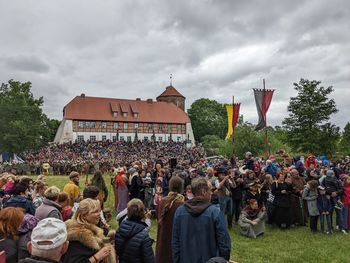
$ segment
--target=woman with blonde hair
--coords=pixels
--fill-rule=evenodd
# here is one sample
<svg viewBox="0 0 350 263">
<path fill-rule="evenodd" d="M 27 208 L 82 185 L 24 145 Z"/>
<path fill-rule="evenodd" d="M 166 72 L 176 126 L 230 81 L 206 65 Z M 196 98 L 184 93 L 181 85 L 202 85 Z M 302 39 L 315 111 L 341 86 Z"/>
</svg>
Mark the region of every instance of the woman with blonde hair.
<svg viewBox="0 0 350 263">
<path fill-rule="evenodd" d="M 52 187 L 47 188 L 44 193 L 44 198 L 42 204 L 36 209 L 35 216 L 36 217 L 40 220 L 41 220 L 48 217 L 56 218 L 62 220 L 61 209 L 62 209 L 60 205 L 58 203 L 58 198 L 60 193 L 60 189 L 59 188 L 55 186 L 50 186 Z"/>
<path fill-rule="evenodd" d="M 6 263 L 14 263 L 18 262 L 18 244 L 17 244 L 19 229 L 24 217 L 23 209 L 18 207 L 17 208 L 13 207 L 8 207 L 0 211 L 0 251 L 6 251 Z"/>
<path fill-rule="evenodd" d="M 88 198 L 83 200 L 79 204 L 79 206 L 72 219 L 66 221 L 68 236 L 69 246 L 64 258 L 63 263 L 69 263 L 86 262 L 95 263 L 99 262 L 112 263 L 116 262 L 114 249 L 112 245 L 108 244 L 109 240 L 103 234 L 103 230 L 96 226 L 100 219 L 100 211 L 101 209 L 99 201 Z"/>
</svg>

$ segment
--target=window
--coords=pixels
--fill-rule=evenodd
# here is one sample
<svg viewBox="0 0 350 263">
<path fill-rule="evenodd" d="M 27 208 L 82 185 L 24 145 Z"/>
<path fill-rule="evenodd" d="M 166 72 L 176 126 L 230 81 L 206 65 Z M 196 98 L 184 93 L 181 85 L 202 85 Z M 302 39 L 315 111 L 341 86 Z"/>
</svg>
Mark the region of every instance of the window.
<svg viewBox="0 0 350 263">
<path fill-rule="evenodd" d="M 127 112 L 123 112 L 122 115 L 123 117 L 127 117 L 128 113 L 127 115 Z"/>
<path fill-rule="evenodd" d="M 96 136 L 91 135 L 90 138 L 90 140 L 91 142 L 96 141 Z"/>
<path fill-rule="evenodd" d="M 144 141 L 148 141 L 148 137 L 146 135 L 144 138 Z"/>
<path fill-rule="evenodd" d="M 107 122 L 101 122 L 101 127 L 103 128 L 107 128 Z"/>
<path fill-rule="evenodd" d="M 112 136 L 112 141 L 115 142 L 116 142 L 117 137 L 116 136 Z"/>
<path fill-rule="evenodd" d="M 159 130 L 163 131 L 162 130 L 164 129 L 164 125 L 163 124 L 159 124 Z"/>
<path fill-rule="evenodd" d="M 120 140 L 123 141 L 124 141 L 124 136 L 120 136 Z"/>
<path fill-rule="evenodd" d="M 96 126 L 96 122 L 85 122 L 85 127 L 88 128 L 95 128 Z"/>
<path fill-rule="evenodd" d="M 172 124 L 168 124 L 168 132 L 172 132 Z"/>
<path fill-rule="evenodd" d="M 83 142 L 84 140 L 84 136 L 82 135 L 78 135 L 77 138 L 78 143 L 79 142 Z"/>
<path fill-rule="evenodd" d="M 116 129 L 118 129 L 118 122 L 114 122 L 113 124 L 113 128 Z"/>
<path fill-rule="evenodd" d="M 153 124 L 152 123 L 148 123 L 147 126 L 148 129 L 153 129 Z"/>
<path fill-rule="evenodd" d="M 113 112 L 113 117 L 117 117 L 118 116 L 118 112 Z"/>
<path fill-rule="evenodd" d="M 134 128 L 137 129 L 139 128 L 139 124 L 138 123 L 134 123 Z"/>
<path fill-rule="evenodd" d="M 181 141 L 181 137 L 179 135 L 177 138 L 177 142 L 180 142 Z"/>
<path fill-rule="evenodd" d="M 123 126 L 123 127 L 126 131 L 128 128 L 128 123 L 124 123 Z"/>
<path fill-rule="evenodd" d="M 102 135 L 102 141 L 106 141 L 107 137 L 106 139 L 106 135 Z"/>
<path fill-rule="evenodd" d="M 84 128 L 84 122 L 83 121 L 79 121 L 78 124 L 78 128 Z"/>
<path fill-rule="evenodd" d="M 136 113 L 133 114 L 134 118 L 138 118 L 138 113 L 134 112 Z"/>
<path fill-rule="evenodd" d="M 158 141 L 162 142 L 163 141 L 163 137 L 158 137 Z"/>
<path fill-rule="evenodd" d="M 131 142 L 131 136 L 127 136 L 127 141 L 130 142 Z"/>
</svg>

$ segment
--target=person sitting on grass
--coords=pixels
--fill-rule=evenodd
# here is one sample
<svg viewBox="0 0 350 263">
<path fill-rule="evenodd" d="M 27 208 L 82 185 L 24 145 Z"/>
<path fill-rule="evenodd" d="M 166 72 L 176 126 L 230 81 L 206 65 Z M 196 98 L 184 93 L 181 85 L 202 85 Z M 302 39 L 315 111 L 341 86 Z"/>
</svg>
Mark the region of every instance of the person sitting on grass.
<svg viewBox="0 0 350 263">
<path fill-rule="evenodd" d="M 247 200 L 247 206 L 242 210 L 238 223 L 240 227 L 240 231 L 242 235 L 252 238 L 255 238 L 260 235 L 263 235 L 265 231 L 265 226 L 266 214 L 265 207 L 259 208 L 258 201 L 255 199 L 249 199 L 251 200 Z"/>
</svg>

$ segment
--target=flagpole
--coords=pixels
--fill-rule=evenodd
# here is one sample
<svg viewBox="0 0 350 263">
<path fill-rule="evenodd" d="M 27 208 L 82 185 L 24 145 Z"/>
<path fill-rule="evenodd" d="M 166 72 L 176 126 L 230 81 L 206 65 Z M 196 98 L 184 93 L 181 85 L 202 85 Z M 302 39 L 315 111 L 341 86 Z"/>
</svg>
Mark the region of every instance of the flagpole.
<svg viewBox="0 0 350 263">
<path fill-rule="evenodd" d="M 267 118 L 266 105 L 265 97 L 266 91 L 265 83 L 265 79 L 263 79 L 263 90 L 264 94 L 263 98 L 264 96 L 263 103 L 263 110 L 265 113 L 265 153 L 267 159 L 269 154 L 268 139 L 267 122 Z"/>
<path fill-rule="evenodd" d="M 232 120 L 230 125 L 232 126 L 232 130 L 234 127 L 233 128 L 234 113 L 234 96 L 232 96 Z M 232 141 L 234 144 L 234 130 L 233 130 L 232 135 Z"/>
</svg>

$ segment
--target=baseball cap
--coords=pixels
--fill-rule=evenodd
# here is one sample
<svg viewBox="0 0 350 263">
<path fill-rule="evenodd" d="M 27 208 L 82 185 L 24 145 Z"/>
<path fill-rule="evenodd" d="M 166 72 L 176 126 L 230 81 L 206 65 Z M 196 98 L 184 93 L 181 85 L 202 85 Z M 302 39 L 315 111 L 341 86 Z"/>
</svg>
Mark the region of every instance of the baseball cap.
<svg viewBox="0 0 350 263">
<path fill-rule="evenodd" d="M 33 230 L 32 232 L 31 239 L 32 246 L 38 249 L 52 249 L 61 246 L 67 239 L 67 233 L 66 224 L 62 221 L 58 219 L 54 218 L 47 218 L 42 220 L 41 220 Z"/>
</svg>

